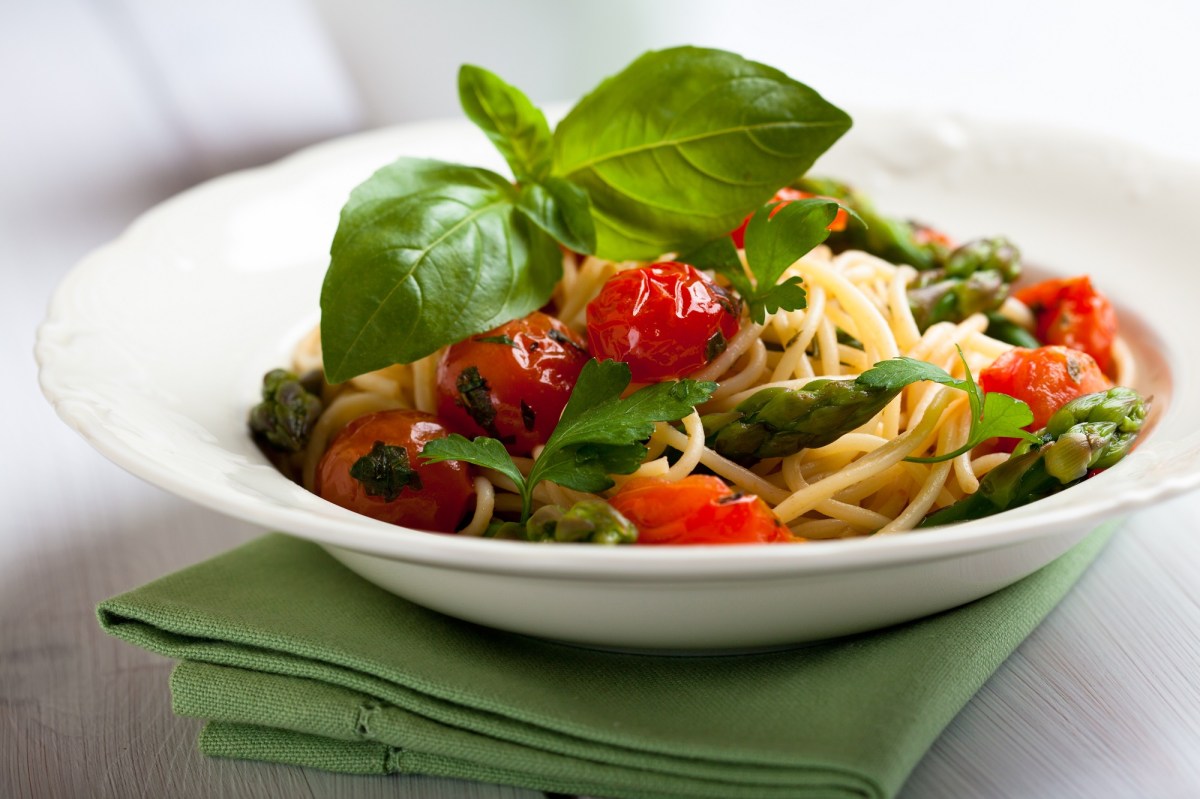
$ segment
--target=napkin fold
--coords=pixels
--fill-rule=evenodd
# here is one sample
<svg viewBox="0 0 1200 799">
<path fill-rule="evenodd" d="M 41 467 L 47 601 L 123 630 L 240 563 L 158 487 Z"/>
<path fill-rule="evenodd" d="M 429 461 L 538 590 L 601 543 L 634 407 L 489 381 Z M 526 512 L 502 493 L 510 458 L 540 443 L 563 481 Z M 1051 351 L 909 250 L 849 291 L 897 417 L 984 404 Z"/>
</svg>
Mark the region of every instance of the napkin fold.
<svg viewBox="0 0 1200 799">
<path fill-rule="evenodd" d="M 879 632 L 772 654 L 672 657 L 600 652 L 487 629 L 418 607 L 359 578 L 313 544 L 276 533 L 102 603 L 97 613 L 105 631 L 136 645 L 181 661 L 171 676 L 172 705 L 179 715 L 206 719 L 198 745 L 208 755 L 266 760 L 358 774 L 410 773 L 455 777 L 564 793 L 653 799 L 894 796 L 927 748 L 980 686 L 1065 594 L 1109 538 L 1115 523 L 1100 529 L 1066 555 L 1015 585 L 958 609 Z"/>
</svg>

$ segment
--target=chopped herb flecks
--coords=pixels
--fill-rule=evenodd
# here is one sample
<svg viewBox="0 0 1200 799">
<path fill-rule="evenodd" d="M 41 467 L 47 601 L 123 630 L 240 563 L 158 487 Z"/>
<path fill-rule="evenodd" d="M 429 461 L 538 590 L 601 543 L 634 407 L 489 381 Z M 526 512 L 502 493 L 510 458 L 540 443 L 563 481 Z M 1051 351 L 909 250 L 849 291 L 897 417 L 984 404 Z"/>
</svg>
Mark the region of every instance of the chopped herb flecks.
<svg viewBox="0 0 1200 799">
<path fill-rule="evenodd" d="M 370 452 L 359 459 L 350 467 L 350 475 L 361 483 L 369 496 L 380 497 L 389 502 L 395 500 L 406 487 L 418 491 L 423 487 L 419 474 L 411 466 L 407 450 L 402 446 L 388 445 L 381 441 L 376 441 Z"/>
<path fill-rule="evenodd" d="M 456 388 L 459 394 L 458 404 L 463 407 L 475 422 L 493 437 L 499 437 L 494 424 L 496 412 L 492 400 L 489 385 L 475 366 L 470 366 L 462 371 L 456 381 Z"/>
</svg>

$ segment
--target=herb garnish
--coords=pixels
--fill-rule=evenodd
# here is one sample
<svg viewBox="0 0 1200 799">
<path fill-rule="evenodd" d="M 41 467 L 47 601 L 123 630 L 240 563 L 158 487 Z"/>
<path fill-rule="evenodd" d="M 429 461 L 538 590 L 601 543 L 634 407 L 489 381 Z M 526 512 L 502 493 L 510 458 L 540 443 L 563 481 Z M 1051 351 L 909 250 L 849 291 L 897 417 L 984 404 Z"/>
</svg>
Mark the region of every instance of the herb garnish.
<svg viewBox="0 0 1200 799">
<path fill-rule="evenodd" d="M 700 268 L 713 269 L 727 279 L 746 304 L 752 321 L 762 324 L 767 314 L 780 310 L 798 310 L 806 307 L 806 293 L 798 276 L 792 276 L 782 283 L 778 282 L 784 271 L 797 260 L 823 242 L 830 235 L 828 227 L 842 207 L 834 200 L 814 198 L 765 205 L 755 212 L 746 227 L 744 241 L 745 258 L 754 281 L 748 277 L 731 238 L 724 234 L 680 259 Z"/>
<path fill-rule="evenodd" d="M 969 451 L 984 441 L 999 437 L 1009 437 L 1032 441 L 1038 441 L 1036 436 L 1023 429 L 1034 422 L 1033 413 L 1026 403 L 1008 395 L 995 392 L 984 392 L 974 379 L 960 347 L 958 351 L 965 370 L 965 379 L 954 378 L 935 365 L 907 357 L 901 357 L 878 363 L 856 379 L 866 385 L 881 387 L 900 384 L 905 385 L 924 380 L 940 383 L 966 392 L 971 410 L 971 426 L 966 443 L 952 452 L 930 457 L 910 457 L 905 460 L 918 463 L 935 463 L 950 460 Z"/>
<path fill-rule="evenodd" d="M 385 444 L 381 441 L 375 441 L 370 452 L 357 460 L 350 468 L 349 474 L 361 484 L 368 496 L 379 497 L 388 502 L 394 501 L 406 487 L 416 490 L 423 488 L 419 473 L 411 466 L 406 447 Z"/>
<path fill-rule="evenodd" d="M 458 434 L 428 442 L 420 454 L 425 462 L 464 461 L 501 472 L 515 482 L 523 502 L 522 522 L 531 514 L 533 488 L 544 479 L 580 491 L 597 492 L 613 486 L 610 474 L 630 474 L 638 468 L 647 452 L 644 442 L 653 432 L 656 421 L 678 421 L 692 412 L 692 407 L 707 400 L 716 388 L 716 383 L 685 380 L 647 385 L 625 398 L 620 397 L 632 378 L 627 364 L 608 360 L 601 362 L 592 359 L 583 368 L 560 419 L 526 479 L 518 469 L 500 441 L 482 436 L 469 440 Z"/>
<path fill-rule="evenodd" d="M 489 385 L 476 366 L 470 366 L 462 370 L 456 381 L 455 387 L 459 396 L 456 401 L 467 413 L 477 425 L 490 433 L 495 437 L 499 437 L 495 429 L 494 423 L 496 412 Z"/>
<path fill-rule="evenodd" d="M 771 68 L 723 51 L 681 47 L 646 53 L 581 100 L 551 133 L 543 114 L 521 92 L 486 70 L 466 65 L 459 73 L 460 100 L 467 115 L 484 131 L 507 161 L 519 184 L 488 170 L 430 160 L 403 158 L 382 169 L 354 190 L 342 211 L 321 298 L 326 378 L 334 383 L 395 363 L 409 363 L 451 343 L 524 315 L 544 305 L 562 272 L 559 246 L 618 260 L 684 251 L 732 230 L 748 214 L 803 171 L 851 126 L 849 117 L 808 87 Z M 760 298 L 767 308 L 795 305 L 799 287 L 793 286 Z"/>
<path fill-rule="evenodd" d="M 723 456 L 745 465 L 765 458 L 790 456 L 804 449 L 825 446 L 869 421 L 906 387 L 917 382 L 932 381 L 968 392 L 972 409 L 972 423 L 968 444 L 952 453 L 926 458 L 911 457 L 907 460 L 930 463 L 951 459 L 992 437 L 1007 436 L 1031 439 L 1032 435 L 1020 429 L 1034 420 L 1027 404 L 1003 394 L 983 394 L 967 370 L 967 377 L 960 381 L 933 364 L 904 356 L 880 362 L 853 379 L 815 379 L 798 388 L 772 387 L 758 390 L 731 411 L 710 413 L 702 417 L 707 444 Z"/>
</svg>

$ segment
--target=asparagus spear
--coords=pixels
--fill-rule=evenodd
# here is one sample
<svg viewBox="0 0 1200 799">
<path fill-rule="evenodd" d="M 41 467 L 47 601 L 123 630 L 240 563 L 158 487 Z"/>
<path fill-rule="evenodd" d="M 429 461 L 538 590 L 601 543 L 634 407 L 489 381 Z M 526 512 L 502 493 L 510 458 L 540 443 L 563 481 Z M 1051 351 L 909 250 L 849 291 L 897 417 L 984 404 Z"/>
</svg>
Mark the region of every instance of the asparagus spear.
<svg viewBox="0 0 1200 799">
<path fill-rule="evenodd" d="M 978 491 L 949 506 L 927 516 L 919 526 L 928 527 L 981 518 L 1049 496 L 1085 478 L 1090 470 L 1108 468 L 1120 460 L 1131 448 L 1145 420 L 1148 403 L 1132 388 L 1116 387 L 1106 391 L 1085 395 L 1063 405 L 1038 434 L 1040 442 L 1021 442 L 1006 462 L 984 476 Z"/>
<path fill-rule="evenodd" d="M 544 506 L 533 513 L 525 523 L 511 522 L 493 522 L 485 533 L 486 537 L 544 542 L 618 544 L 636 543 L 638 533 L 637 528 L 608 503 L 600 500 L 581 500 L 566 510 L 554 505 Z"/>
<path fill-rule="evenodd" d="M 914 221 L 893 219 L 880 214 L 866 196 L 841 182 L 819 178 L 804 178 L 794 185 L 801 190 L 836 199 L 857 213 L 864 223 L 830 235 L 827 242 L 835 251 L 859 249 L 892 262 L 912 265 L 923 273 L 909 292 L 910 306 L 921 331 L 940 321 L 961 321 L 974 313 L 996 311 L 1008 295 L 1009 285 L 1020 276 L 1020 251 L 1004 237 L 974 239 L 952 250 L 935 236 L 927 235 L 928 228 Z"/>
<path fill-rule="evenodd" d="M 997 310 L 1008 296 L 1010 284 L 1021 274 L 1020 251 L 1004 236 L 972 240 L 951 251 L 940 267 L 922 273 L 908 290 L 908 301 L 918 328 L 922 331 L 941 321 L 959 322 L 975 313 L 985 313 Z"/>
<path fill-rule="evenodd" d="M 262 394 L 263 400 L 250 411 L 249 426 L 255 435 L 276 450 L 286 452 L 297 452 L 303 449 L 323 407 L 319 395 L 322 378 L 319 372 L 301 378 L 285 369 L 274 369 L 263 377 Z"/>
<path fill-rule="evenodd" d="M 862 380 L 842 380 L 816 379 L 797 389 L 769 388 L 758 391 L 729 412 L 705 414 L 702 419 L 708 446 L 735 462 L 745 463 L 768 457 L 786 457 L 803 449 L 823 446 L 864 424 L 883 409 L 902 389 L 904 385 L 874 385 Z"/>
</svg>

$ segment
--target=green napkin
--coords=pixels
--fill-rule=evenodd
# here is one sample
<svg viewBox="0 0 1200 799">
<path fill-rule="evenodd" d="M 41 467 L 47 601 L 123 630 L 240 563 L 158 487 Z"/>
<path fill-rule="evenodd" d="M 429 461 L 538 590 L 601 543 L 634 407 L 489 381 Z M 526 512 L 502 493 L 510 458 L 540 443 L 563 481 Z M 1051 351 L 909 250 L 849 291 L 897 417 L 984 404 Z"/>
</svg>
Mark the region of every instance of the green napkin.
<svg viewBox="0 0 1200 799">
<path fill-rule="evenodd" d="M 199 748 L 211 755 L 276 761 L 351 773 L 411 773 L 457 777 L 558 792 L 620 797 L 747 797 L 885 797 L 894 795 L 925 751 L 975 691 L 1064 595 L 1109 538 L 1109 524 L 1059 560 L 1009 588 L 956 610 L 873 634 L 773 654 L 703 657 L 660 657 L 599 652 L 491 630 L 419 608 L 360 579 L 311 543 L 275 534 L 102 603 L 98 611 L 103 629 L 131 643 L 182 661 L 170 678 L 174 709 L 181 715 L 206 719 Z"/>
</svg>

